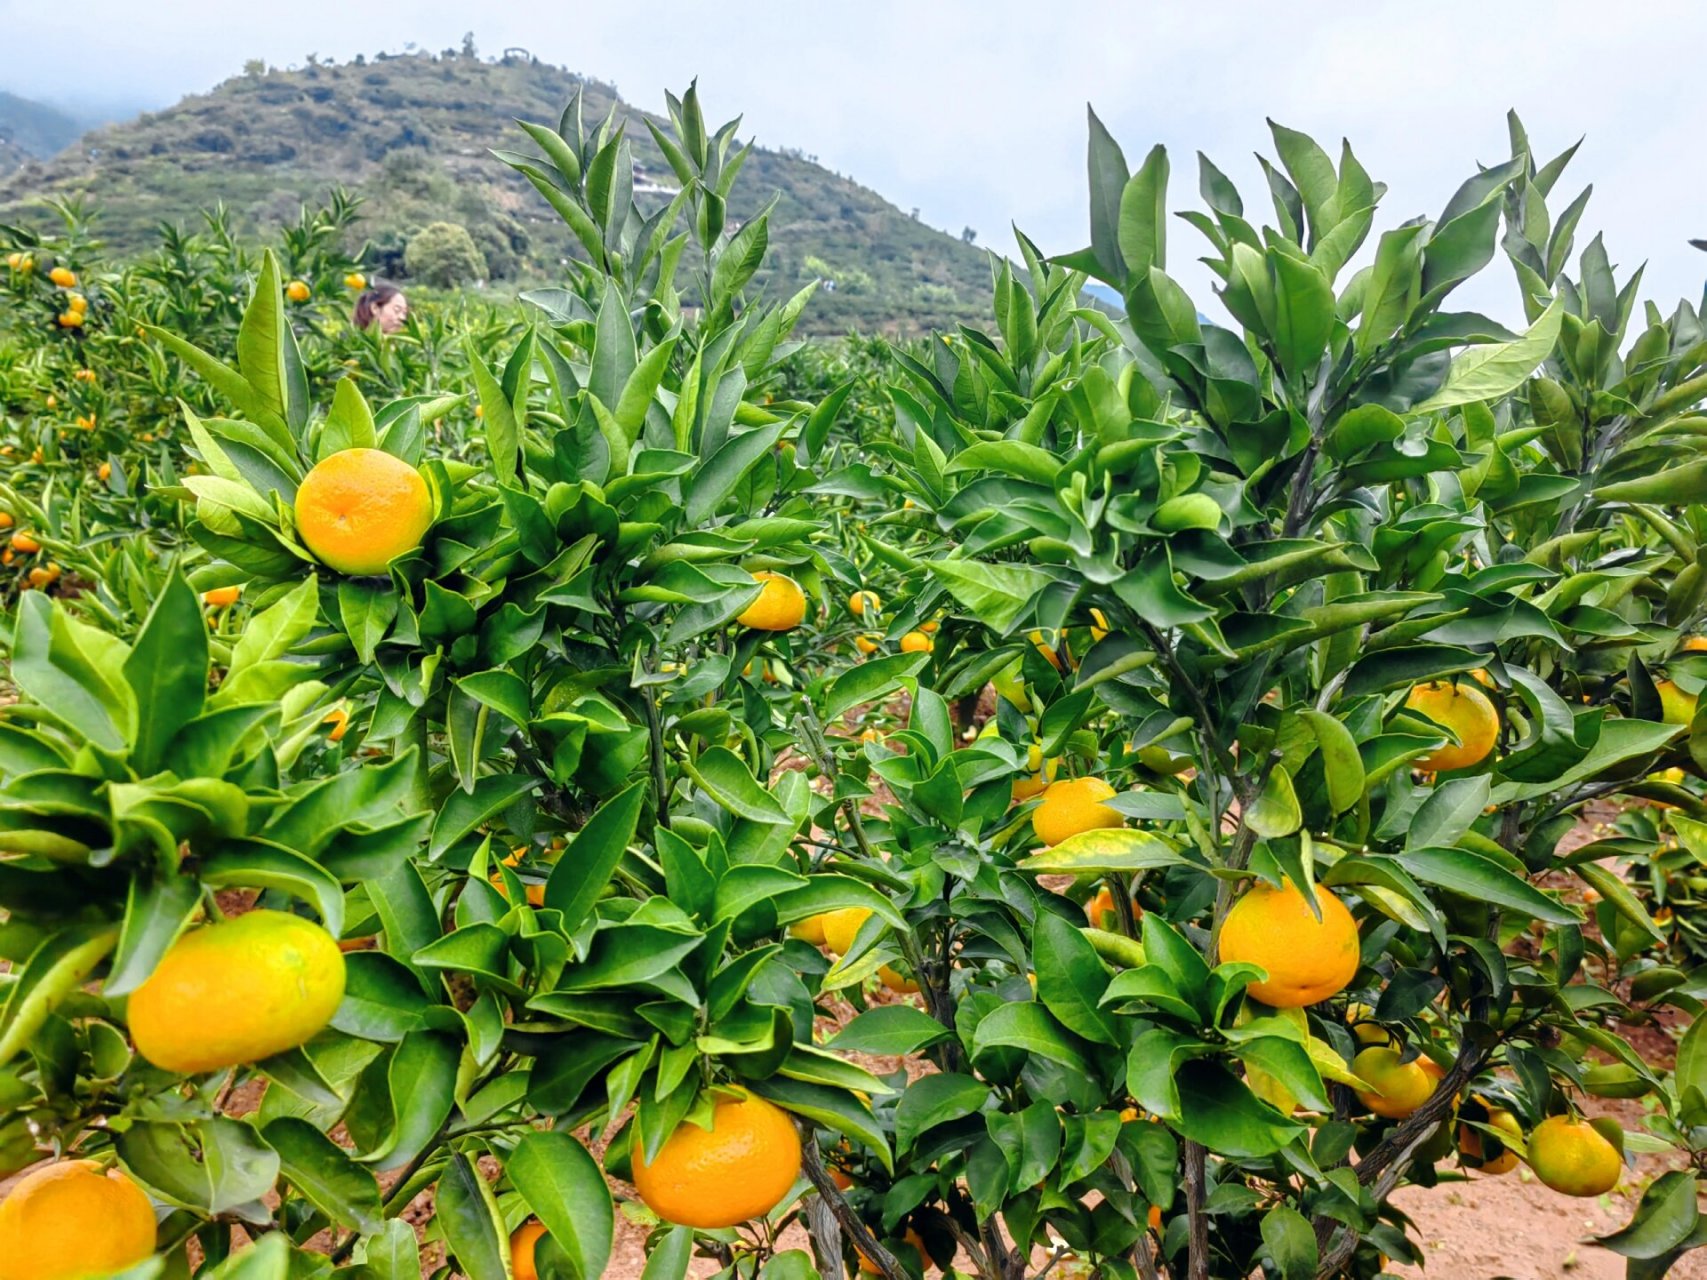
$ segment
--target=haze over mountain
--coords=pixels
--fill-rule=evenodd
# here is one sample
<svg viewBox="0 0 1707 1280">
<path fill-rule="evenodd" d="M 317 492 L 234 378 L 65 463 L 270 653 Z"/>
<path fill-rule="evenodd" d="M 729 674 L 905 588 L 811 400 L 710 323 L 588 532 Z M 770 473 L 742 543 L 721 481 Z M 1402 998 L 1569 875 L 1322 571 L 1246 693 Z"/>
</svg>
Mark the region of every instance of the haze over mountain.
<svg viewBox="0 0 1707 1280">
<path fill-rule="evenodd" d="M 39 198 L 81 196 L 98 215 L 98 234 L 122 253 L 146 246 L 161 221 L 194 226 L 198 211 L 223 202 L 240 233 L 268 233 L 340 185 L 364 197 L 360 234 L 372 240 L 379 270 L 401 273 L 403 244 L 425 223 L 447 219 L 466 226 L 483 252 L 494 280 L 535 280 L 556 274 L 571 242 L 568 231 L 525 181 L 487 153 L 489 148 L 532 150 L 515 118 L 554 123 L 577 85 L 585 90 L 584 116 L 592 129 L 613 106 L 625 118 L 637 159 L 662 188 L 676 182 L 633 106 L 621 101 L 611 87 L 520 55 L 488 60 L 446 51 L 277 70 L 254 64 L 208 93 L 190 96 L 170 108 L 92 131 L 51 159 L 28 162 L 0 181 L 0 220 L 27 219 Z M 731 218 L 749 219 L 774 197 L 768 284 L 785 293 L 815 279 L 824 282 L 808 316 L 819 333 L 856 328 L 912 332 L 987 315 L 990 275 L 986 255 L 969 241 L 927 226 L 872 191 L 831 172 L 798 151 L 754 148 L 732 196 Z M 53 137 L 44 115 L 31 139 Z"/>
</svg>

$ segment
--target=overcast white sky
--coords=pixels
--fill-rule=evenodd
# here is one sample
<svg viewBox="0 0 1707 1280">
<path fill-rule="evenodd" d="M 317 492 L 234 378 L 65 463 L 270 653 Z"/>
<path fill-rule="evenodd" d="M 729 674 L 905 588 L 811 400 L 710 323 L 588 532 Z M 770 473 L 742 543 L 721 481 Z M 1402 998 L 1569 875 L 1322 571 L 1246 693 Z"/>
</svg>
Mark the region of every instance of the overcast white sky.
<svg viewBox="0 0 1707 1280">
<path fill-rule="evenodd" d="M 1167 143 L 1175 169 L 1170 208 L 1197 207 L 1195 150 L 1205 150 L 1242 188 L 1249 213 L 1268 214 L 1266 190 L 1251 151 L 1269 147 L 1264 116 L 1313 134 L 1333 153 L 1346 135 L 1368 170 L 1390 186 L 1376 230 L 1416 214 L 1436 215 L 1459 180 L 1507 155 L 1504 111 L 1516 106 L 1545 156 L 1588 135 L 1553 202 L 1555 213 L 1589 180 L 1596 189 L 1583 227 L 1603 230 L 1615 265 L 1649 264 L 1644 293 L 1668 308 L 1681 294 L 1699 300 L 1707 259 L 1685 241 L 1707 234 L 1707 140 L 1702 88 L 1707 46 L 1707 3 L 1690 0 L 1372 0 L 1361 3 L 1158 3 L 1148 0 L 619 0 L 494 3 L 478 0 L 303 0 L 261 5 L 219 0 L 0 1 L 0 89 L 62 101 L 73 83 L 89 98 L 159 106 L 220 81 L 254 56 L 282 65 L 318 55 L 454 46 L 470 28 L 484 53 L 519 44 L 545 59 L 615 83 L 628 100 L 653 109 L 696 74 L 711 114 L 745 114 L 744 130 L 766 145 L 799 147 L 944 229 L 976 228 L 980 243 L 1011 250 L 1010 220 L 1054 253 L 1086 243 L 1085 103 L 1093 103 L 1135 164 L 1154 141 Z M 1197 232 L 1176 221 L 1169 242 L 1169 268 L 1209 305 Z M 1514 319 L 1516 291 L 1503 257 L 1489 268 L 1490 282 L 1459 301 Z"/>
</svg>

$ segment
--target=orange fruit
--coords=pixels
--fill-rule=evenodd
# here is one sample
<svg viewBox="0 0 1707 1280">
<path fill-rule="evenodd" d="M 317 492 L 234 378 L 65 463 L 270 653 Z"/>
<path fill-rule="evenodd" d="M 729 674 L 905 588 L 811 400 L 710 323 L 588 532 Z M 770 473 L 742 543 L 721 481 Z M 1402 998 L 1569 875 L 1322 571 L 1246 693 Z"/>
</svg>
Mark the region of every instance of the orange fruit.
<svg viewBox="0 0 1707 1280">
<path fill-rule="evenodd" d="M 820 916 L 825 948 L 838 957 L 844 955 L 850 950 L 861 927 L 872 912 L 869 908 L 852 907 L 830 911 Z"/>
<path fill-rule="evenodd" d="M 69 269 L 62 266 L 56 266 L 49 273 L 49 280 L 55 285 L 63 289 L 68 289 L 76 286 L 78 279 L 75 273 Z"/>
<path fill-rule="evenodd" d="M 19 530 L 13 534 L 10 543 L 12 549 L 24 554 L 31 554 L 40 551 L 40 543 L 27 531 Z"/>
<path fill-rule="evenodd" d="M 919 992 L 920 987 L 916 979 L 887 964 L 879 968 L 878 975 L 880 979 L 889 990 L 898 994 L 910 994 Z"/>
<path fill-rule="evenodd" d="M 76 370 L 73 376 L 77 381 L 87 383 L 93 383 L 97 380 L 97 376 L 93 370 L 85 368 Z"/>
<path fill-rule="evenodd" d="M 1116 828 L 1124 825 L 1124 816 L 1102 802 L 1115 796 L 1115 790 L 1100 778 L 1087 777 L 1053 782 L 1044 789 L 1040 803 L 1032 818 L 1034 832 L 1045 845 L 1053 846 L 1079 833 L 1097 829 Z"/>
<path fill-rule="evenodd" d="M 243 589 L 241 584 L 234 584 L 211 589 L 201 594 L 204 605 L 215 608 L 224 608 L 235 604 L 240 597 Z"/>
<path fill-rule="evenodd" d="M 0 530 L 13 527 L 14 523 L 14 519 L 9 512 L 0 511 Z"/>
<path fill-rule="evenodd" d="M 321 722 L 332 726 L 327 733 L 328 740 L 334 743 L 341 742 L 347 732 L 350 717 L 348 711 L 341 707 L 337 707 L 328 712 Z"/>
<path fill-rule="evenodd" d="M 1528 1159 L 1538 1178 L 1551 1189 L 1574 1197 L 1593 1197 L 1610 1191 L 1617 1185 L 1623 1170 L 1622 1157 L 1618 1149 L 1597 1126 L 1581 1119 L 1568 1116 L 1552 1116 L 1537 1125 L 1528 1142 Z"/>
<path fill-rule="evenodd" d="M 1484 1159 L 1483 1135 L 1479 1130 L 1460 1124 L 1458 1135 L 1458 1150 L 1472 1162 L 1472 1166 L 1489 1175 L 1503 1175 L 1518 1166 L 1519 1158 L 1512 1146 L 1504 1144 L 1500 1155 L 1491 1159 Z M 1488 1112 L 1486 1123 L 1492 1128 L 1521 1144 L 1523 1137 L 1520 1123 L 1511 1112 L 1492 1107 Z"/>
<path fill-rule="evenodd" d="M 789 926 L 789 935 L 819 947 L 826 945 L 825 925 L 826 913 L 808 917 Z"/>
<path fill-rule="evenodd" d="M 869 610 L 873 616 L 882 612 L 882 599 L 874 592 L 867 590 L 853 593 L 849 601 L 850 612 L 856 617 L 863 618 Z"/>
<path fill-rule="evenodd" d="M 800 625 L 806 614 L 806 599 L 803 590 L 795 580 L 783 574 L 762 570 L 751 575 L 762 585 L 760 593 L 735 620 L 739 625 L 751 629 L 772 632 L 788 631 Z"/>
<path fill-rule="evenodd" d="M 633 1182 L 643 1202 L 665 1221 L 705 1230 L 726 1228 L 769 1214 L 793 1188 L 800 1172 L 801 1150 L 796 1128 L 786 1112 L 752 1094 L 736 1099 L 721 1099 L 715 1104 L 709 1132 L 685 1120 L 664 1143 L 653 1161 L 646 1160 L 643 1144 L 636 1143 L 632 1153 Z"/>
<path fill-rule="evenodd" d="M 1707 635 L 1697 635 L 1686 638 L 1679 647 L 1681 652 L 1696 652 L 1707 651 Z"/>
<path fill-rule="evenodd" d="M 103 1173 L 95 1161 L 61 1160 L 23 1176 L 0 1205 L 0 1280 L 83 1280 L 127 1269 L 147 1259 L 155 1252 L 156 1216 L 149 1198 L 135 1182 L 117 1169 Z"/>
<path fill-rule="evenodd" d="M 1040 744 L 1032 744 L 1027 757 L 1030 775 L 1016 779 L 1012 784 L 1011 795 L 1013 803 L 1022 803 L 1042 794 L 1055 779 L 1059 766 L 1059 758 L 1044 759 Z"/>
<path fill-rule="evenodd" d="M 1279 1009 L 1314 1005 L 1344 989 L 1356 975 L 1361 960 L 1358 928 L 1349 910 L 1331 891 L 1318 885 L 1315 895 L 1322 914 L 1319 921 L 1301 892 L 1288 880 L 1281 889 L 1259 882 L 1244 893 L 1229 912 L 1222 926 L 1219 947 L 1221 962 L 1250 962 L 1268 971 L 1268 979 L 1250 984 L 1249 991 L 1254 998 Z"/>
<path fill-rule="evenodd" d="M 906 653 L 929 653 L 934 651 L 934 643 L 928 635 L 921 631 L 914 630 L 905 634 L 900 641 L 900 649 Z"/>
<path fill-rule="evenodd" d="M 1656 691 L 1659 695 L 1662 708 L 1662 719 L 1664 723 L 1676 725 L 1689 725 L 1694 719 L 1698 704 L 1698 696 L 1686 692 L 1669 679 L 1656 682 Z"/>
<path fill-rule="evenodd" d="M 1058 671 L 1063 670 L 1063 662 L 1054 645 L 1053 638 L 1040 630 L 1034 630 L 1028 634 L 1028 639 L 1049 663 Z"/>
<path fill-rule="evenodd" d="M 881 649 L 881 636 L 863 633 L 855 636 L 854 643 L 856 650 L 863 655 L 869 655 Z"/>
<path fill-rule="evenodd" d="M 1351 1062 L 1352 1072 L 1373 1087 L 1370 1091 L 1357 1090 L 1358 1099 L 1377 1116 L 1398 1120 L 1409 1116 L 1427 1101 L 1434 1091 L 1439 1080 L 1421 1065 L 1428 1060 L 1419 1058 L 1406 1063 L 1397 1049 L 1383 1046 L 1373 1046 L 1360 1051 Z"/>
<path fill-rule="evenodd" d="M 1418 759 L 1414 767 L 1429 772 L 1441 772 L 1469 768 L 1481 762 L 1490 754 L 1498 738 L 1499 718 L 1493 703 L 1478 689 L 1467 685 L 1436 681 L 1413 686 L 1404 705 L 1449 731 L 1457 739 Z"/>
<path fill-rule="evenodd" d="M 33 270 L 34 266 L 33 256 L 20 251 L 8 253 L 5 260 L 8 267 L 19 272 L 27 272 Z"/>
<path fill-rule="evenodd" d="M 529 1219 L 520 1225 L 510 1237 L 510 1245 L 513 1280 L 538 1280 L 538 1273 L 535 1261 L 535 1252 L 538 1240 L 546 1233 L 544 1225 L 536 1219 Z"/>
<path fill-rule="evenodd" d="M 1104 884 L 1086 904 L 1087 919 L 1092 926 L 1106 931 L 1119 929 L 1116 900 L 1112 888 Z M 1134 902 L 1133 911 L 1135 919 L 1142 916 L 1142 910 Z"/>
<path fill-rule="evenodd" d="M 67 311 L 60 313 L 57 317 L 57 324 L 63 328 L 77 328 L 83 326 L 86 316 L 80 311 Z"/>
<path fill-rule="evenodd" d="M 344 281 L 346 287 L 355 290 L 361 290 L 366 288 L 368 282 L 364 274 L 360 272 L 351 272 L 345 276 Z"/>
<path fill-rule="evenodd" d="M 1158 1233 L 1162 1233 L 1163 1227 L 1162 1213 L 1159 1206 L 1151 1205 L 1147 1211 L 1146 1220 L 1150 1229 Z"/>
<path fill-rule="evenodd" d="M 544 883 L 524 882 L 523 887 L 526 900 L 530 906 L 539 907 L 544 906 L 545 888 Z M 508 900 L 508 892 L 502 875 L 495 870 L 489 877 L 490 882 L 500 895 Z"/>
<path fill-rule="evenodd" d="M 88 301 L 85 295 L 79 294 L 70 294 L 67 300 L 68 310 L 78 314 L 85 314 L 88 308 Z"/>
<path fill-rule="evenodd" d="M 27 579 L 30 586 L 39 590 L 50 586 L 58 580 L 61 575 L 61 569 L 57 564 L 50 562 L 46 565 L 32 568 L 27 575 Z"/>
<path fill-rule="evenodd" d="M 292 303 L 304 303 L 311 297 L 311 290 L 307 283 L 299 279 L 290 282 L 286 288 L 286 296 Z"/>
<path fill-rule="evenodd" d="M 1090 633 L 1093 643 L 1097 643 L 1106 638 L 1111 628 L 1106 615 L 1099 609 L 1093 607 L 1090 611 L 1093 621 Z"/>
<path fill-rule="evenodd" d="M 304 544 L 319 560 L 340 573 L 355 576 L 383 575 L 391 561 L 419 547 L 433 520 L 433 502 L 425 481 L 416 469 L 393 455 L 377 449 L 353 448 L 336 452 L 318 462 L 303 480 L 295 500 L 296 523 Z"/>
<path fill-rule="evenodd" d="M 195 928 L 174 942 L 148 979 L 130 995 L 127 1017 L 138 1052 L 151 1063 L 168 1071 L 195 1073 L 258 1061 L 306 1043 L 328 1023 L 343 997 L 346 965 L 334 939 L 320 925 L 284 912 L 258 909 L 226 922 Z"/>
</svg>

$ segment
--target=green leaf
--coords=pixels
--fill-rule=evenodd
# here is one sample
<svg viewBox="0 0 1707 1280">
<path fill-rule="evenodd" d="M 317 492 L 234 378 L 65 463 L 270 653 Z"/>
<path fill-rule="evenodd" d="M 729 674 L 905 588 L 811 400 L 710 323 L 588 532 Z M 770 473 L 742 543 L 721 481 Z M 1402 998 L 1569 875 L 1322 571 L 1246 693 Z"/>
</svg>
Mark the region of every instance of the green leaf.
<svg viewBox="0 0 1707 1280">
<path fill-rule="evenodd" d="M 1291 378 L 1298 379 L 1314 372 L 1326 350 L 1336 322 L 1334 292 L 1325 273 L 1314 264 L 1276 249 L 1269 249 L 1267 259 L 1274 281 L 1275 317 L 1273 338 L 1281 367 Z"/>
<path fill-rule="evenodd" d="M 1281 1280 L 1310 1280 L 1315 1275 L 1319 1254 L 1315 1233 L 1307 1219 L 1291 1206 L 1282 1204 L 1275 1207 L 1263 1216 L 1261 1230 L 1264 1248 L 1279 1271 Z"/>
<path fill-rule="evenodd" d="M 608 885 L 634 836 L 650 784 L 644 780 L 635 782 L 604 803 L 580 831 L 553 868 L 546 885 L 545 905 L 563 914 L 562 929 L 572 933 L 585 920 Z"/>
<path fill-rule="evenodd" d="M 948 474 L 977 470 L 996 471 L 1030 482 L 1052 487 L 1063 468 L 1062 460 L 1039 446 L 1015 440 L 979 441 L 953 456 L 947 469 Z"/>
<path fill-rule="evenodd" d="M 10 675 L 19 689 L 89 741 L 112 752 L 121 751 L 137 725 L 134 694 L 119 675 L 129 653 L 118 641 L 74 621 L 40 592 L 26 591 L 18 600 Z"/>
<path fill-rule="evenodd" d="M 291 420 L 285 347 L 290 328 L 284 312 L 283 288 L 277 261 L 270 249 L 263 251 L 261 272 L 252 298 L 244 312 L 237 336 L 238 370 L 267 412 L 285 421 Z"/>
<path fill-rule="evenodd" d="M 354 1163 L 346 1152 L 306 1120 L 283 1116 L 266 1124 L 261 1135 L 280 1156 L 282 1176 L 311 1204 L 333 1222 L 365 1235 L 377 1234 L 383 1228 L 383 1210 L 378 1183 L 371 1173 Z"/>
<path fill-rule="evenodd" d="M 1660 1175 L 1645 1191 L 1635 1214 L 1629 1224 L 1617 1232 L 1597 1238 L 1596 1243 L 1627 1258 L 1647 1260 L 1661 1258 L 1684 1243 L 1696 1231 L 1700 1216 L 1698 1205 L 1699 1189 L 1695 1173 L 1687 1171 L 1672 1171 Z"/>
<path fill-rule="evenodd" d="M 1591 491 L 1590 497 L 1606 502 L 1653 503 L 1679 506 L 1707 502 L 1707 459 L 1698 459 L 1623 481 L 1598 486 Z"/>
<path fill-rule="evenodd" d="M 1109 972 L 1078 928 L 1052 912 L 1040 910 L 1032 937 L 1038 999 L 1064 1026 L 1085 1039 L 1104 1045 L 1120 1045 L 1123 1041 L 1121 1024 L 1100 1003 L 1109 981 Z"/>
<path fill-rule="evenodd" d="M 1325 712 L 1307 708 L 1300 711 L 1301 716 L 1315 733 L 1323 762 L 1326 786 L 1330 805 L 1336 815 L 1354 807 L 1363 796 L 1366 785 L 1365 770 L 1355 739 L 1342 722 Z"/>
<path fill-rule="evenodd" d="M 686 488 L 683 515 L 689 528 L 703 525 L 723 501 L 733 492 L 756 462 L 770 454 L 789 424 L 781 422 L 732 436 L 708 459 L 697 468 Z"/>
<path fill-rule="evenodd" d="M 609 1261 L 613 1239 L 614 1213 L 609 1187 L 597 1163 L 582 1144 L 565 1132 L 536 1131 L 525 1134 L 503 1165 L 511 1181 L 559 1247 L 568 1256 L 579 1280 L 598 1280 Z"/>
<path fill-rule="evenodd" d="M 1148 154 L 1137 172 L 1126 183 L 1121 192 L 1118 215 L 1117 243 L 1127 271 L 1131 273 L 1147 273 L 1151 267 L 1165 268 L 1166 218 L 1166 201 L 1169 165 L 1166 149 L 1158 143 Z"/>
<path fill-rule="evenodd" d="M 873 1007 L 855 1016 L 826 1044 L 827 1048 L 840 1052 L 861 1052 L 870 1054 L 903 1056 L 916 1053 L 951 1036 L 951 1032 L 929 1015 L 909 1005 L 894 1004 Z"/>
<path fill-rule="evenodd" d="M 520 433 L 513 407 L 470 334 L 464 344 L 482 411 L 482 421 L 488 455 L 495 478 L 501 483 L 513 482 L 517 472 L 520 444 Z"/>
<path fill-rule="evenodd" d="M 260 840 L 230 840 L 219 845 L 216 852 L 202 861 L 198 874 L 204 884 L 217 887 L 255 887 L 275 889 L 310 903 L 320 915 L 327 931 L 336 936 L 342 932 L 344 917 L 344 895 L 337 881 L 317 863 L 289 849 Z"/>
<path fill-rule="evenodd" d="M 1259 836 L 1270 839 L 1280 838 L 1296 832 L 1302 824 L 1302 811 L 1290 776 L 1283 767 L 1277 765 L 1270 770 L 1261 792 L 1251 805 L 1245 821 Z"/>
<path fill-rule="evenodd" d="M 281 1233 L 274 1232 L 264 1235 L 252 1246 L 231 1255 L 211 1269 L 198 1273 L 198 1280 L 287 1280 L 291 1273 L 293 1257 L 288 1239 Z M 120 1280 L 129 1280 L 131 1273 L 127 1271 L 120 1276 Z"/>
<path fill-rule="evenodd" d="M 262 1141 L 258 1132 L 247 1123 L 219 1116 L 182 1124 L 140 1120 L 115 1136 L 114 1143 L 126 1167 L 167 1201 L 208 1215 L 221 1214 L 255 1202 L 274 1188 L 281 1166 L 280 1156 Z"/>
<path fill-rule="evenodd" d="M 1451 779 L 1438 783 L 1414 814 L 1405 837 L 1407 848 L 1448 847 L 1455 845 L 1470 829 L 1486 808 L 1490 792 L 1491 780 L 1486 774 L 1472 777 Z"/>
<path fill-rule="evenodd" d="M 1164 867 L 1188 864 L 1189 860 L 1165 839 L 1147 831 L 1120 828 L 1091 830 L 1076 834 L 1054 846 L 1020 860 L 1016 869 L 1033 874 L 1069 874 L 1089 877 L 1111 873 L 1135 873 Z"/>
<path fill-rule="evenodd" d="M 360 1159 L 388 1170 L 405 1165 L 431 1144 L 454 1106 L 457 1070 L 462 1048 L 448 1033 L 417 1029 L 406 1034 L 392 1055 L 386 1074 L 393 1120 L 387 1135 L 376 1150 Z"/>
<path fill-rule="evenodd" d="M 208 637 L 198 598 L 178 572 L 170 574 L 125 661 L 124 677 L 135 694 L 137 709 L 137 730 L 133 753 L 136 770 L 144 776 L 157 770 L 168 745 L 179 729 L 202 713 L 208 688 Z"/>
<path fill-rule="evenodd" d="M 1020 1049 L 1029 1054 L 1049 1059 L 1087 1078 L 1094 1078 L 1099 1074 L 1075 1037 L 1070 1036 L 1040 1003 L 1026 1002 L 1001 1004 L 980 1020 L 973 1034 L 974 1057 L 991 1047 L 1005 1046 Z"/>
<path fill-rule="evenodd" d="M 465 1155 L 457 1151 L 438 1180 L 434 1219 L 458 1265 L 459 1272 L 470 1280 L 508 1280 L 510 1274 L 508 1242 L 503 1220 L 489 1185 Z"/>
<path fill-rule="evenodd" d="M 1543 893 L 1492 859 L 1463 849 L 1424 848 L 1400 854 L 1397 861 L 1417 879 L 1474 899 L 1490 903 L 1546 923 L 1561 925 L 1582 924 L 1579 915 Z"/>
<path fill-rule="evenodd" d="M 894 1123 L 897 1149 L 903 1152 L 911 1148 L 917 1138 L 933 1127 L 977 1113 L 992 1096 L 988 1087 L 970 1076 L 946 1072 L 926 1075 L 912 1081 L 907 1087 L 896 1106 Z"/>
<path fill-rule="evenodd" d="M 776 800 L 758 781 L 745 763 L 729 749 L 719 746 L 706 750 L 695 764 L 684 766 L 704 791 L 720 806 L 739 817 L 767 824 L 789 824 L 793 821 Z"/>
<path fill-rule="evenodd" d="M 924 562 L 924 566 L 955 599 L 988 627 L 1002 634 L 1010 630 L 1033 599 L 1054 580 L 1043 570 L 1020 564 L 994 564 L 968 560 L 938 560 Z"/>
<path fill-rule="evenodd" d="M 876 658 L 849 669 L 831 681 L 826 691 L 821 717 L 827 722 L 837 720 L 854 707 L 864 704 L 878 702 L 916 675 L 931 659 L 927 653 L 905 653 Z"/>
<path fill-rule="evenodd" d="M 751 1081 L 749 1086 L 753 1092 L 781 1107 L 858 1141 L 875 1153 L 886 1169 L 893 1169 L 893 1160 L 888 1141 L 868 1107 L 847 1091 L 773 1075 L 767 1079 Z"/>
<path fill-rule="evenodd" d="M 383 1231 L 376 1237 L 368 1239 L 365 1244 L 365 1271 L 372 1274 L 372 1280 L 421 1280 L 420 1261 L 420 1244 L 412 1227 L 399 1217 L 385 1221 Z M 361 1280 L 370 1280 L 365 1273 Z"/>
<path fill-rule="evenodd" d="M 100 963 L 114 947 L 119 936 L 117 929 L 93 930 L 86 926 L 62 929 L 50 934 L 32 951 L 21 972 L 6 990 L 5 1006 L 0 1012 L 0 1065 L 10 1061 L 34 1039 L 59 1003 L 79 990 Z"/>
<path fill-rule="evenodd" d="M 1252 1094 L 1247 1086 L 1216 1061 L 1192 1060 L 1180 1065 L 1176 1081 L 1179 1098 L 1179 1118 L 1173 1127 L 1186 1138 L 1197 1141 L 1216 1153 L 1237 1159 L 1272 1156 L 1305 1131 L 1305 1127 L 1284 1116 Z"/>
<path fill-rule="evenodd" d="M 149 976 L 200 903 L 201 889 L 194 877 L 183 875 L 150 880 L 138 877 L 131 880 L 123 924 L 116 953 L 103 987 L 103 993 L 109 998 L 129 994 Z"/>
<path fill-rule="evenodd" d="M 1421 413 L 1479 401 L 1497 400 L 1517 389 L 1552 352 L 1557 343 L 1564 312 L 1562 299 L 1555 298 L 1531 327 L 1518 340 L 1508 343 L 1473 346 L 1455 358 L 1440 389 L 1433 395 L 1415 407 L 1414 412 Z"/>
</svg>

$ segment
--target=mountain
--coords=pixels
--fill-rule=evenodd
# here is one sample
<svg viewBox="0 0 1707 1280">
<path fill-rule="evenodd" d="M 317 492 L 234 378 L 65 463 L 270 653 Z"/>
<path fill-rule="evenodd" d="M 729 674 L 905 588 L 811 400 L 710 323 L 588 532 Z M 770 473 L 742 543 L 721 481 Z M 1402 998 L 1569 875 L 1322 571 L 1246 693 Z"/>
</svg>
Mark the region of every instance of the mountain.
<svg viewBox="0 0 1707 1280">
<path fill-rule="evenodd" d="M 47 158 L 67 147 L 84 131 L 84 124 L 58 108 L 0 90 L 0 172 L 7 168 L 8 150 L 13 157 L 21 153 L 25 157 Z"/>
<path fill-rule="evenodd" d="M 570 234 L 527 182 L 488 154 L 488 148 L 531 149 L 515 118 L 554 123 L 577 86 L 584 90 L 584 115 L 590 129 L 613 107 L 627 119 L 637 162 L 661 185 L 675 184 L 637 109 L 621 101 L 612 87 L 513 52 L 498 60 L 447 54 L 387 56 L 281 71 L 254 64 L 244 73 L 170 108 L 90 132 L 64 153 L 0 179 L 0 221 L 27 218 L 34 197 L 88 195 L 102 238 L 122 253 L 147 246 L 161 221 L 195 226 L 197 211 L 222 202 L 242 234 L 267 234 L 339 185 L 365 197 L 357 233 L 372 242 L 372 262 L 386 275 L 402 276 L 402 245 L 425 223 L 449 219 L 467 226 L 496 281 L 527 283 L 553 278 L 570 249 Z M 992 285 L 984 251 L 922 223 L 877 195 L 795 151 L 754 148 L 732 194 L 730 218 L 745 220 L 777 196 L 770 220 L 771 258 L 766 286 L 783 294 L 815 279 L 823 282 L 803 321 L 810 332 L 883 331 L 908 334 L 987 317 Z M 708 115 L 733 113 L 739 103 L 711 103 Z"/>
</svg>

